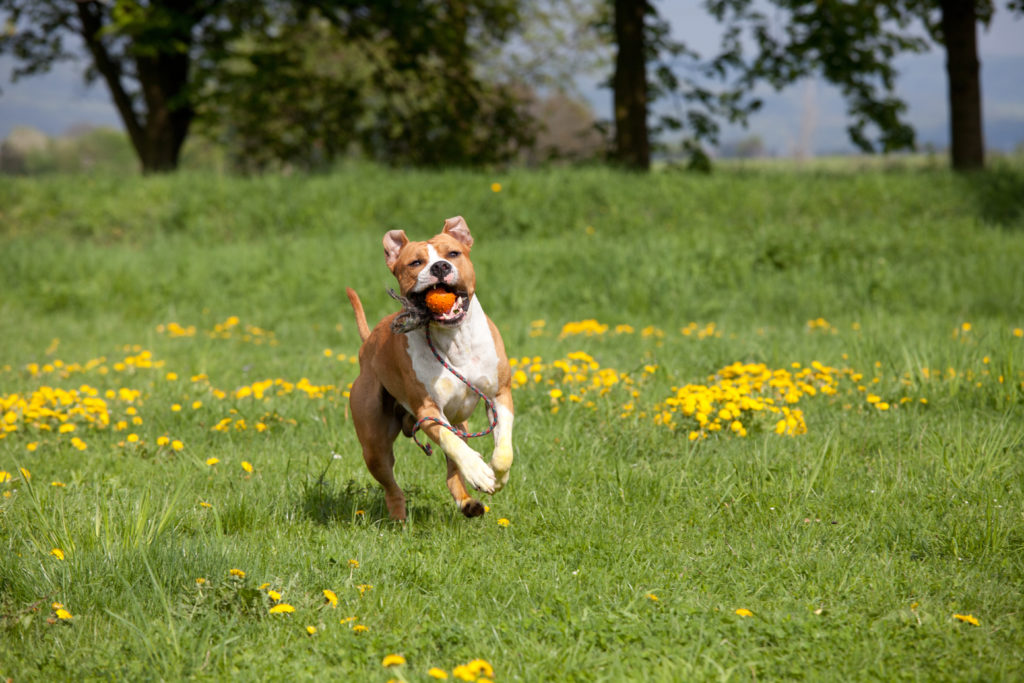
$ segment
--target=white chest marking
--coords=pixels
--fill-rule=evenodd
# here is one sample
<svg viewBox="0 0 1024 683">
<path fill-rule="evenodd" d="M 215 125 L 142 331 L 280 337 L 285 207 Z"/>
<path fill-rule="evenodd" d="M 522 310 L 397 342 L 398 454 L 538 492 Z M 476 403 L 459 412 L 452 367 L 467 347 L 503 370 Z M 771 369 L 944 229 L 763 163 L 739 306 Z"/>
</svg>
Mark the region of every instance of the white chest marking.
<svg viewBox="0 0 1024 683">
<path fill-rule="evenodd" d="M 498 358 L 485 314 L 476 297 L 473 296 L 465 321 L 454 329 L 431 327 L 431 337 L 435 347 L 444 359 L 471 383 L 488 397 L 494 397 L 498 389 Z M 443 367 L 428 347 L 424 329 L 417 329 L 408 333 L 408 351 L 415 375 L 452 425 L 469 419 L 480 398 L 464 383 Z"/>
</svg>

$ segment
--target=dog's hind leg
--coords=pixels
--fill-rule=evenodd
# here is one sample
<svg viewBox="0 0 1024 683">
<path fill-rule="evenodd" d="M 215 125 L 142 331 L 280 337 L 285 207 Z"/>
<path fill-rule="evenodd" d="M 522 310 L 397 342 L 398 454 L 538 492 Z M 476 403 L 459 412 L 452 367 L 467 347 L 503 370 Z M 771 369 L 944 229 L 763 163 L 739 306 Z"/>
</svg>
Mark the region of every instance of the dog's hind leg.
<svg viewBox="0 0 1024 683">
<path fill-rule="evenodd" d="M 358 438 L 361 444 L 364 460 L 371 474 L 383 486 L 389 517 L 403 522 L 406 518 L 406 499 L 394 476 L 394 463 L 393 443 L 401 428 L 401 421 L 396 417 L 393 408 L 394 399 L 373 379 L 360 375 L 353 384 L 350 396 L 350 404 Z"/>
</svg>

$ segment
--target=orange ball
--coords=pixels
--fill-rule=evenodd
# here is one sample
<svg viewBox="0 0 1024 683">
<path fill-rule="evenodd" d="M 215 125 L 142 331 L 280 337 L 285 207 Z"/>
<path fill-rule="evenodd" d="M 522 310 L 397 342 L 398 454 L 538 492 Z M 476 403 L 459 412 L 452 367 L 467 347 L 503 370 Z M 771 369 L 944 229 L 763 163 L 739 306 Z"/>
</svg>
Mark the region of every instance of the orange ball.
<svg viewBox="0 0 1024 683">
<path fill-rule="evenodd" d="M 428 309 L 435 313 L 440 314 L 448 313 L 454 305 L 457 298 L 455 294 L 439 288 L 436 288 L 429 291 L 425 297 L 425 301 Z"/>
</svg>

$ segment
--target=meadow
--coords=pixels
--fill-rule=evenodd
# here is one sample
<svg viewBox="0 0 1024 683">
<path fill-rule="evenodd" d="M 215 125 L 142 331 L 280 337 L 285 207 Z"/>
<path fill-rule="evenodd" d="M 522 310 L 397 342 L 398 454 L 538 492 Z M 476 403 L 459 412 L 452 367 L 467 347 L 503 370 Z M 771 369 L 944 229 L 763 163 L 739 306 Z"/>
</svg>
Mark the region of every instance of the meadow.
<svg viewBox="0 0 1024 683">
<path fill-rule="evenodd" d="M 88 173 L 0 181 L 0 680 L 403 680 L 1020 680 L 1024 664 L 1024 167 L 1009 161 L 966 178 L 936 168 L 722 169 L 708 177 L 664 170 L 645 177 L 602 168 L 493 171 L 404 171 L 352 164 L 327 174 L 242 178 L 197 171 L 152 179 Z M 380 239 L 392 227 L 424 239 L 460 213 L 473 231 L 478 297 L 500 328 L 515 365 L 516 457 L 509 484 L 476 520 L 460 516 L 444 485 L 444 463 L 399 437 L 396 470 L 410 501 L 407 524 L 388 521 L 382 494 L 363 464 L 346 405 L 359 340 L 343 288 L 355 287 L 373 321 L 394 310 Z M 471 444 L 489 456 L 487 438 Z"/>
</svg>

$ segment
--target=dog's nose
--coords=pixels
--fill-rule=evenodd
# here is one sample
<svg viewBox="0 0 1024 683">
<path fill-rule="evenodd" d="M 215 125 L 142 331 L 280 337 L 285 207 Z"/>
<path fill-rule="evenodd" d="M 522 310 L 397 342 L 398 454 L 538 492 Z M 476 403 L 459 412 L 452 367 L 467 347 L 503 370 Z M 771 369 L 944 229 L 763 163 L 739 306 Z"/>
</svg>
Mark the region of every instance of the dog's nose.
<svg viewBox="0 0 1024 683">
<path fill-rule="evenodd" d="M 443 279 L 449 275 L 452 271 L 452 265 L 446 261 L 438 261 L 430 266 L 430 274 L 439 279 Z"/>
</svg>

